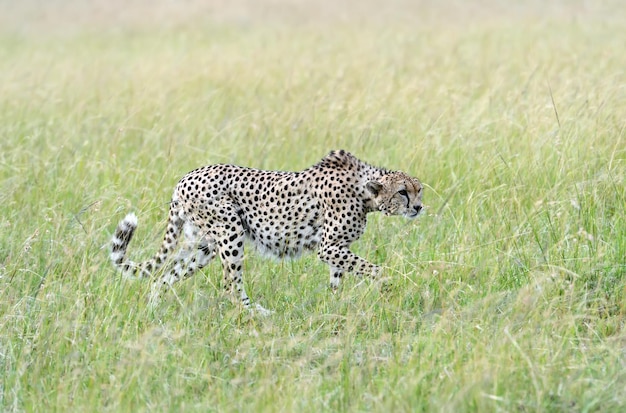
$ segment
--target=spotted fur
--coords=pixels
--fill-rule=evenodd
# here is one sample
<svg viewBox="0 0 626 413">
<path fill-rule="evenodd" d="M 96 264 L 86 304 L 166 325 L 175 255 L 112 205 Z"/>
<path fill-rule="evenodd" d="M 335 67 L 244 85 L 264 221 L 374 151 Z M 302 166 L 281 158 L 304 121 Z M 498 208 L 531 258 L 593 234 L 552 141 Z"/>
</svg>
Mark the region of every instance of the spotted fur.
<svg viewBox="0 0 626 413">
<path fill-rule="evenodd" d="M 125 259 L 126 251 L 137 224 L 135 214 L 129 214 L 120 222 L 112 239 L 111 260 L 126 276 L 144 278 L 150 277 L 164 265 L 177 246 L 181 234 L 184 234 L 184 243 L 165 271 L 156 280 L 153 299 L 157 298 L 160 285 L 168 286 L 192 275 L 207 264 L 218 253 L 221 259 L 226 289 L 237 293 L 242 304 L 249 308 L 250 302 L 242 281 L 242 264 L 246 239 L 263 254 L 280 258 L 298 256 L 303 252 L 316 250 L 320 259 L 330 266 L 330 286 L 337 288 L 344 273 L 350 272 L 375 278 L 380 275 L 380 268 L 357 256 L 348 247 L 364 233 L 368 213 L 376 211 L 413 218 L 421 211 L 422 186 L 419 180 L 399 171 L 391 171 L 366 164 L 347 152 L 340 150 L 331 152 L 317 164 L 301 172 L 267 171 L 225 164 L 205 166 L 190 172 L 181 179 L 175 188 L 171 202 L 166 232 L 160 249 L 152 259 L 141 263 L 136 263 Z M 267 311 L 258 305 L 258 310 Z"/>
</svg>

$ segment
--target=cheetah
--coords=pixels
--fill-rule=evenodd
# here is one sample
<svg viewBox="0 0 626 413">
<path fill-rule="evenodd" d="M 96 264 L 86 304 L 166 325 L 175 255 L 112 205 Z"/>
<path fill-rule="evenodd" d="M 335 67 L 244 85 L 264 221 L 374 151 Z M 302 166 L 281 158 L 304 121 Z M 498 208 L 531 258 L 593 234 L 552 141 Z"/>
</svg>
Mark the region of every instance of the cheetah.
<svg viewBox="0 0 626 413">
<path fill-rule="evenodd" d="M 237 294 L 242 305 L 254 311 L 242 281 L 242 263 L 244 255 L 244 241 L 248 240 L 261 254 L 279 258 L 295 258 L 307 251 L 317 251 L 318 257 L 330 267 L 330 287 L 337 289 L 345 272 L 376 278 L 381 275 L 381 268 L 354 254 L 348 247 L 364 233 L 368 213 L 378 211 L 390 216 L 394 214 L 415 219 L 422 210 L 422 183 L 403 172 L 376 167 L 361 161 L 345 150 L 331 151 L 315 165 L 300 172 L 268 171 L 227 164 L 210 165 L 193 170 L 184 176 L 176 186 L 171 200 L 166 232 L 161 247 L 154 257 L 140 264 L 125 259 L 127 248 L 137 226 L 137 217 L 131 212 L 119 223 L 111 242 L 110 260 L 126 276 L 132 278 L 150 278 L 167 262 L 167 271 L 159 272 L 155 280 L 149 302 L 156 303 L 162 287 L 169 288 L 174 283 L 191 276 L 206 265 L 218 254 L 221 260 L 226 291 Z M 169 260 L 183 234 L 184 240 L 177 254 Z M 269 312 L 257 303 L 255 309 L 264 314 Z"/>
</svg>

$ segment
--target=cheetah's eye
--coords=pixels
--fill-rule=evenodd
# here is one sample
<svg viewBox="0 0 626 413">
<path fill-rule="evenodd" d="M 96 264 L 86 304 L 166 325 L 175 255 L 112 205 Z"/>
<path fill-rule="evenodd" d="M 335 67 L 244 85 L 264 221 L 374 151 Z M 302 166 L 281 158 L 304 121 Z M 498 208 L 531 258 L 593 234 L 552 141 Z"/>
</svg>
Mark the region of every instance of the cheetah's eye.
<svg viewBox="0 0 626 413">
<path fill-rule="evenodd" d="M 403 189 L 404 190 L 400 190 L 398 193 L 403 196 L 408 196 L 408 195 L 407 191 Z"/>
</svg>

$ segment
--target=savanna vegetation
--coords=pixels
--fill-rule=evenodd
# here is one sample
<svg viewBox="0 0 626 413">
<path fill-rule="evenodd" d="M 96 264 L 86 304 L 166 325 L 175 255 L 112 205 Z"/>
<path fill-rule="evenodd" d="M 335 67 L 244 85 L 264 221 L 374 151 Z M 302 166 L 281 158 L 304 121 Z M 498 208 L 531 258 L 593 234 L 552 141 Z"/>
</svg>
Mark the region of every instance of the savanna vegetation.
<svg viewBox="0 0 626 413">
<path fill-rule="evenodd" d="M 129 411 L 289 411 L 615 412 L 626 409 L 626 30 L 626 9 L 620 1 L 346 1 L 117 1 L 0 1 L 0 412 Z M 170 195 L 177 180 L 190 169 L 210 163 L 232 163 L 266 169 L 301 170 L 340 147 L 371 163 L 408 172 L 424 181 L 427 210 L 417 221 L 371 216 L 366 233 L 352 250 L 383 266 L 393 283 L 382 290 L 378 284 L 349 276 L 335 295 L 329 290 L 327 268 L 313 254 L 297 261 L 269 261 L 250 251 L 245 261 L 245 279 L 250 297 L 275 313 L 263 318 L 241 309 L 222 294 L 220 265 L 215 262 L 193 278 L 177 285 L 154 311 L 146 305 L 151 284 L 123 280 L 108 261 L 108 242 L 117 222 L 129 211 L 137 212 L 140 225 L 128 253 L 136 260 L 153 255 L 162 238 Z"/>
</svg>

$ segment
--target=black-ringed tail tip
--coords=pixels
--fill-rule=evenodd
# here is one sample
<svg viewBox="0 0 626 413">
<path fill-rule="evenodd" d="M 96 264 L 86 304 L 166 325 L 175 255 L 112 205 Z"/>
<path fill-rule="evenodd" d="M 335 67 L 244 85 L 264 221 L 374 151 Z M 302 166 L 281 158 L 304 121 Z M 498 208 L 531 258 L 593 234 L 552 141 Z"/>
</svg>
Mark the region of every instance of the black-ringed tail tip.
<svg viewBox="0 0 626 413">
<path fill-rule="evenodd" d="M 120 221 L 112 238 L 111 243 L 111 247 L 110 260 L 116 265 L 120 265 L 123 261 L 129 243 L 138 224 L 137 216 L 133 213 L 128 213 L 124 219 Z"/>
</svg>

